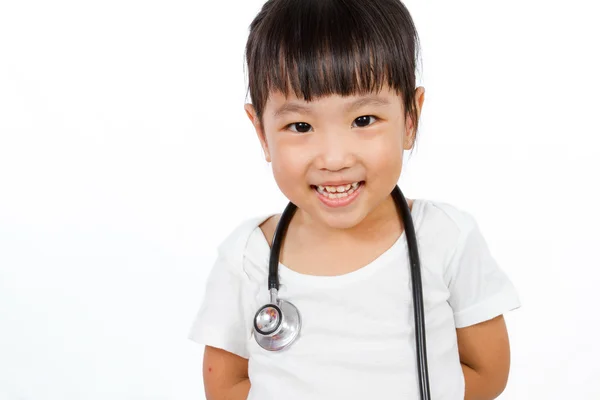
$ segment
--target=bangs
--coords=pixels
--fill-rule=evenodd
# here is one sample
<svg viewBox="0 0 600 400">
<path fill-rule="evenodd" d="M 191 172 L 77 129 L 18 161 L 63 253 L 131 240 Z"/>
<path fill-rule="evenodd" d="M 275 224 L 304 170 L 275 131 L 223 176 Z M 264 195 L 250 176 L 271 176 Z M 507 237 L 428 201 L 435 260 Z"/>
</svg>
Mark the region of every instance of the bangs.
<svg viewBox="0 0 600 400">
<path fill-rule="evenodd" d="M 415 73 L 418 37 L 409 13 L 398 0 L 373 1 L 323 0 L 272 0 L 267 2 L 250 27 L 251 32 L 246 49 L 251 100 L 260 118 L 269 95 L 273 91 L 278 91 L 287 96 L 290 92 L 307 101 L 336 93 L 343 96 L 379 92 L 385 85 L 403 96 L 404 104 L 409 104 L 415 87 Z"/>
</svg>

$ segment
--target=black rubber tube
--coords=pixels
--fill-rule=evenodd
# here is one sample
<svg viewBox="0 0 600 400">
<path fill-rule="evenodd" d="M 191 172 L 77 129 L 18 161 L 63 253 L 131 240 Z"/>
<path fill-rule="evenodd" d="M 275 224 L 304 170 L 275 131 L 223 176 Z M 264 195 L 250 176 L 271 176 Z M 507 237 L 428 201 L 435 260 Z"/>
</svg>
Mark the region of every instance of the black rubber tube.
<svg viewBox="0 0 600 400">
<path fill-rule="evenodd" d="M 269 270 L 268 287 L 269 291 L 273 288 L 279 290 L 279 282 L 278 269 L 281 247 L 290 222 L 297 208 L 298 207 L 289 201 L 289 203 L 284 210 L 278 223 L 272 240 L 269 264 Z"/>
<path fill-rule="evenodd" d="M 415 335 L 420 395 L 420 400 L 430 400 L 430 393 L 428 369 L 426 346 L 426 338 L 422 283 L 416 235 L 410 209 L 407 202 L 398 186 L 395 186 L 391 194 L 404 225 L 404 229 L 408 246 L 413 294 L 413 303 L 415 326 Z M 269 271 L 268 286 L 269 290 L 273 288 L 279 290 L 279 281 L 278 270 L 281 247 L 290 222 L 297 208 L 293 203 L 289 202 L 283 212 L 273 237 L 269 262 Z"/>
<path fill-rule="evenodd" d="M 426 346 L 425 322 L 421 274 L 416 235 L 410 209 L 403 195 L 397 185 L 392 192 L 392 196 L 394 200 L 399 213 L 401 214 L 407 241 L 411 268 L 411 275 L 413 291 L 413 303 L 415 326 L 415 335 L 417 355 L 418 374 L 421 400 L 430 400 L 430 393 L 428 369 Z"/>
</svg>

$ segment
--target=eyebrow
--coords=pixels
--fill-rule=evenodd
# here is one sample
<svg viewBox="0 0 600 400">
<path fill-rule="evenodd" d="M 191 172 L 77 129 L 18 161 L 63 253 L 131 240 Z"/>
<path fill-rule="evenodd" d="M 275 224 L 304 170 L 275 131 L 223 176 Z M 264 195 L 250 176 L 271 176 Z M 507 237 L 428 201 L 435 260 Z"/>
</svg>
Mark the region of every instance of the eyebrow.
<svg viewBox="0 0 600 400">
<path fill-rule="evenodd" d="M 310 107 L 302 105 L 297 103 L 291 102 L 287 102 L 284 104 L 275 111 L 274 116 L 276 118 L 282 117 L 284 115 L 290 113 L 301 113 L 312 114 L 312 111 Z"/>
<path fill-rule="evenodd" d="M 356 110 L 368 105 L 375 106 L 385 106 L 391 104 L 389 100 L 375 95 L 362 97 L 348 104 L 344 108 L 345 112 L 348 113 Z M 286 102 L 274 112 L 274 117 L 277 118 L 289 113 L 299 113 L 312 114 L 312 110 L 311 107 L 295 102 Z"/>
<path fill-rule="evenodd" d="M 345 108 L 345 112 L 351 112 L 361 108 L 368 105 L 373 106 L 386 106 L 391 104 L 389 100 L 375 95 L 368 96 L 362 97 L 349 104 Z"/>
</svg>

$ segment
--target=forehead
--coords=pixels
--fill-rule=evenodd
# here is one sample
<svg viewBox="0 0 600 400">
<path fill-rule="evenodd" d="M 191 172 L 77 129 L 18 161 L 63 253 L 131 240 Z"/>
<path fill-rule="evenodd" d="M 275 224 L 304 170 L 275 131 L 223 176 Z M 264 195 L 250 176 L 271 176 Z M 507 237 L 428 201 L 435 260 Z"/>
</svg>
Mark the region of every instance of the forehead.
<svg viewBox="0 0 600 400">
<path fill-rule="evenodd" d="M 303 98 L 298 96 L 291 90 L 287 95 L 280 91 L 270 91 L 265 107 L 265 115 L 275 118 L 280 118 L 291 113 L 313 113 L 323 109 L 327 109 L 333 107 L 337 110 L 344 112 L 351 112 L 367 106 L 371 107 L 386 108 L 394 107 L 400 110 L 402 107 L 402 100 L 400 94 L 386 86 L 379 91 L 374 91 L 343 96 L 338 94 L 334 94 L 317 97 L 307 101 Z"/>
</svg>

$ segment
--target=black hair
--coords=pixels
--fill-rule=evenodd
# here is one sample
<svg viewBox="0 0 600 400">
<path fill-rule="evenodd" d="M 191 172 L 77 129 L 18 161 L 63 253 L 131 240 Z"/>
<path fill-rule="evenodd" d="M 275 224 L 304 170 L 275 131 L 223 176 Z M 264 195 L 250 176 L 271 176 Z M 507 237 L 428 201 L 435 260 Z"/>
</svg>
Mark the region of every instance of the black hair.
<svg viewBox="0 0 600 400">
<path fill-rule="evenodd" d="M 407 9 L 400 0 L 268 0 L 252 22 L 246 46 L 246 59 L 248 70 L 248 91 L 260 122 L 270 91 L 279 91 L 286 95 L 292 90 L 298 97 L 308 101 L 323 96 L 334 94 L 344 95 L 363 94 L 380 90 L 385 83 L 402 97 L 406 116 L 411 115 L 417 130 L 418 120 L 414 92 L 416 85 L 416 66 L 419 54 L 419 40 L 414 23 Z"/>
</svg>

